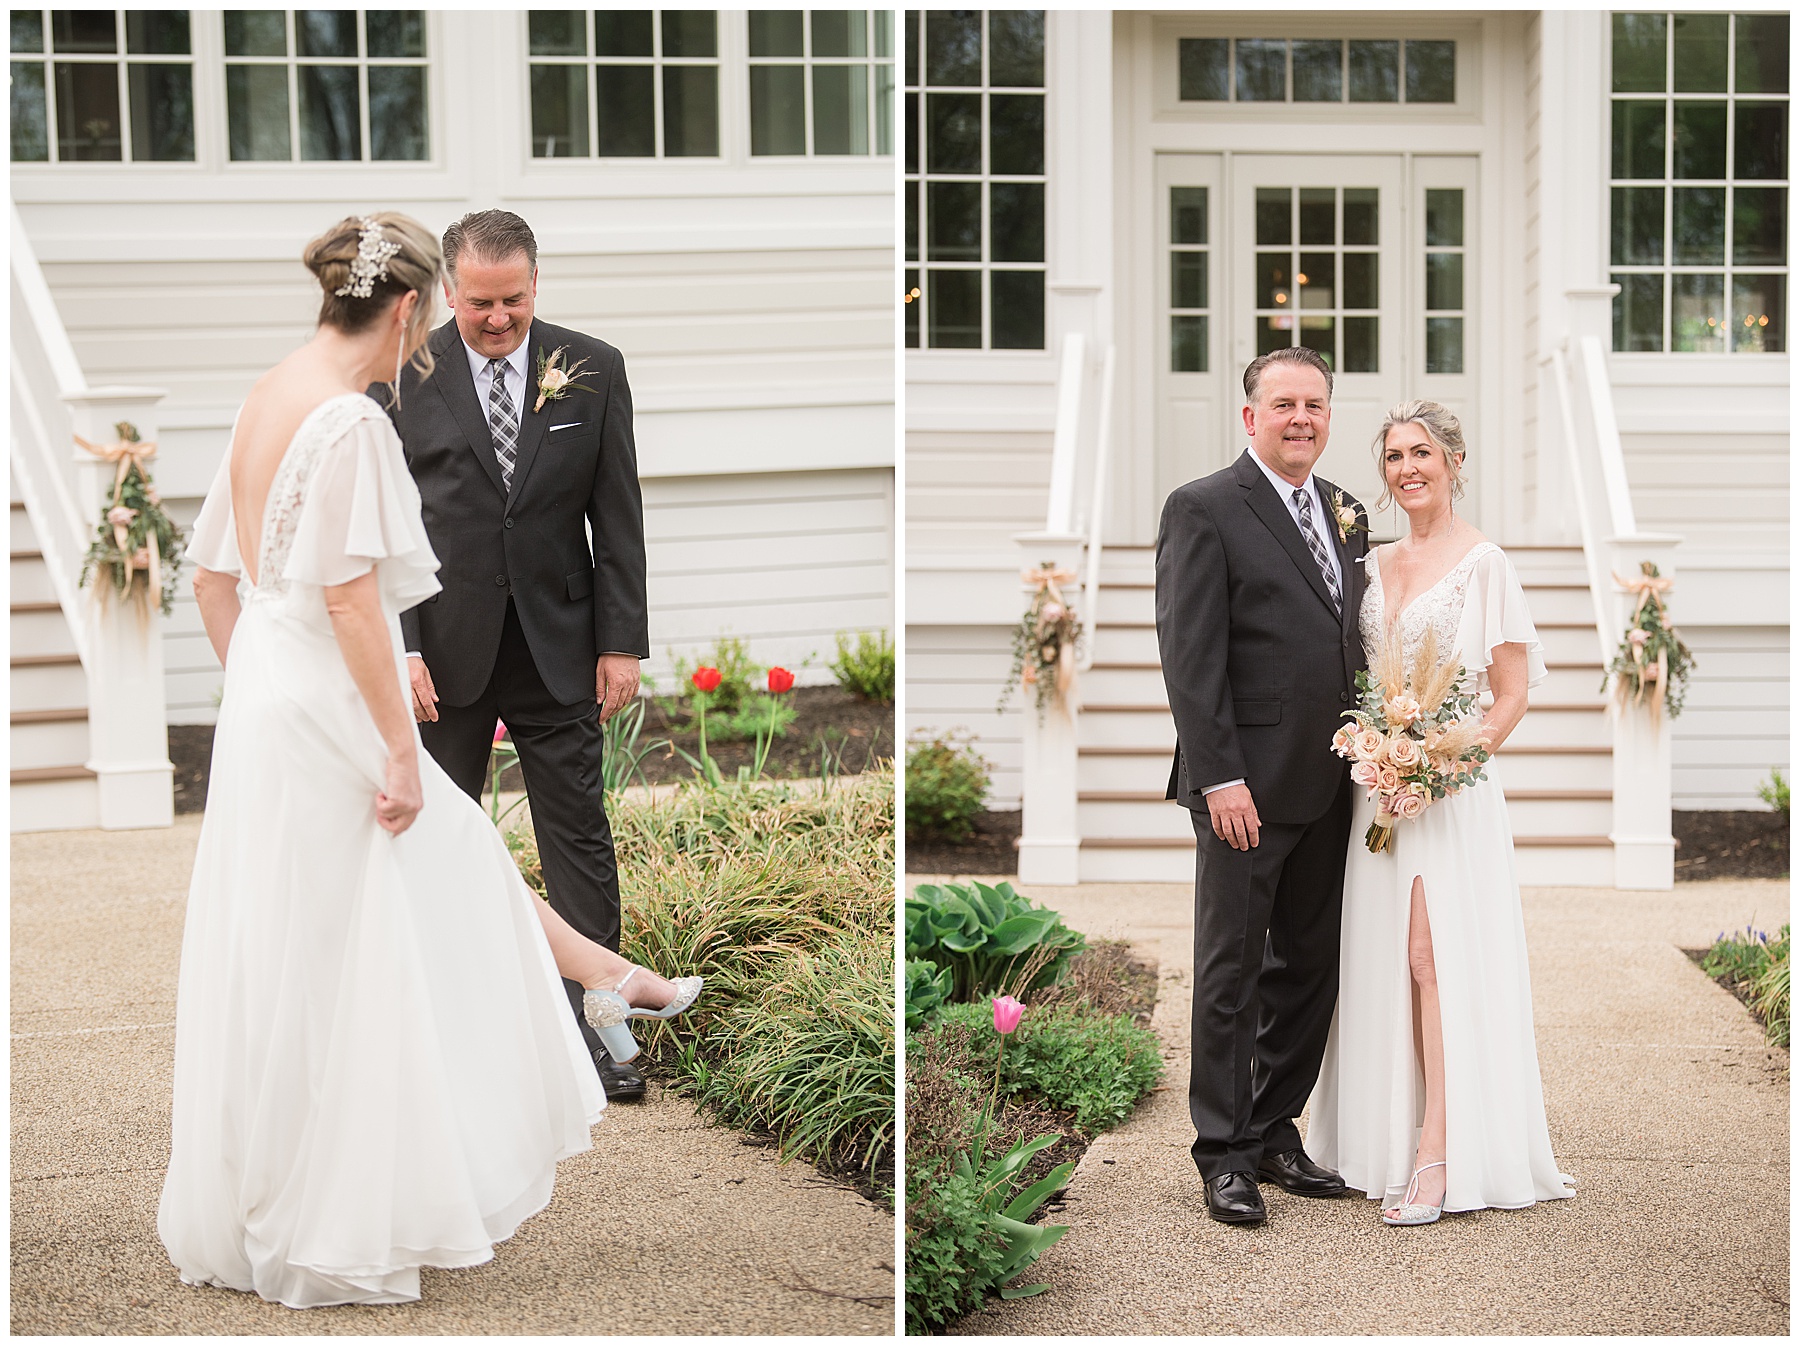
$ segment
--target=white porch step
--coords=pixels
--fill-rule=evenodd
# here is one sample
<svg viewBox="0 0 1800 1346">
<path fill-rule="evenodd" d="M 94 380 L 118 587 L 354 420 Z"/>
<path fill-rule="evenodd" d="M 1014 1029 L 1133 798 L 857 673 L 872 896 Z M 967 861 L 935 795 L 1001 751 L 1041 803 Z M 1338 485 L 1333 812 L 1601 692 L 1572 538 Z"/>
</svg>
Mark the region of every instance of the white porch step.
<svg viewBox="0 0 1800 1346">
<path fill-rule="evenodd" d="M 1191 839 L 1182 844 L 1111 844 L 1085 840 L 1079 855 L 1079 881 L 1085 883 L 1140 883 L 1159 882 L 1192 885 L 1195 870 L 1193 847 Z M 1533 887 L 1566 886 L 1599 887 L 1612 885 L 1614 876 L 1612 849 L 1603 837 L 1587 839 L 1586 843 L 1547 845 L 1519 837 L 1515 849 L 1515 865 L 1520 885 Z"/>
<path fill-rule="evenodd" d="M 15 501 L 11 511 L 12 545 L 10 561 L 10 829 L 15 832 L 97 827 L 99 821 L 97 780 L 85 764 L 90 754 L 86 680 L 67 621 L 56 601 L 42 557 L 36 550 L 27 512 Z"/>
</svg>

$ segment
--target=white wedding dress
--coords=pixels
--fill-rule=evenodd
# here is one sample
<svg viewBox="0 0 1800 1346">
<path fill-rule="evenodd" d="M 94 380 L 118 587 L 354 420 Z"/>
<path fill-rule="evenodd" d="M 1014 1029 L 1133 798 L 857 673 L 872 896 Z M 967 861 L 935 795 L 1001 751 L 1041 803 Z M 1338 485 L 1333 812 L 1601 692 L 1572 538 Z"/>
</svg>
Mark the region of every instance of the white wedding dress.
<svg viewBox="0 0 1800 1346">
<path fill-rule="evenodd" d="M 385 786 L 385 747 L 340 653 L 322 591 L 376 569 L 399 679 L 406 676 L 397 613 L 440 589 L 415 487 L 391 423 L 372 400 L 355 393 L 323 402 L 298 428 L 271 484 L 253 585 L 238 557 L 226 455 L 195 526 L 189 556 L 206 569 L 240 576 L 241 614 L 232 635 L 204 817 L 189 896 L 178 995 L 171 1152 L 157 1226 L 183 1281 L 246 1290 L 294 1308 L 417 1299 L 420 1266 L 475 1266 L 550 1198 L 556 1161 L 586 1148 L 605 1102 L 528 892 L 487 815 L 420 750 L 424 809 L 398 838 L 376 826 L 375 795 Z"/>
<path fill-rule="evenodd" d="M 1489 760 L 1486 779 L 1430 806 L 1418 819 L 1398 824 L 1389 850 L 1370 855 L 1363 839 L 1376 807 L 1363 797 L 1354 812 L 1344 890 L 1339 998 L 1318 1083 L 1311 1098 L 1307 1150 L 1316 1162 L 1341 1172 L 1347 1185 L 1392 1206 L 1404 1197 L 1412 1172 L 1424 1104 L 1424 1080 L 1415 1054 L 1408 944 L 1411 887 L 1415 876 L 1423 878 L 1439 992 L 1445 1064 L 1447 1211 L 1520 1207 L 1573 1194 L 1572 1180 L 1558 1171 L 1548 1136 L 1534 1035 L 1527 954 L 1509 818 L 1495 764 Z M 1530 686 L 1547 676 L 1542 651 L 1517 575 L 1499 547 L 1483 541 L 1398 616 L 1409 660 L 1429 630 L 1435 631 L 1441 658 L 1454 651 L 1485 693 L 1493 649 L 1506 642 L 1527 646 Z M 1377 648 L 1386 618 L 1378 563 L 1371 551 L 1359 621 L 1365 651 Z"/>
</svg>

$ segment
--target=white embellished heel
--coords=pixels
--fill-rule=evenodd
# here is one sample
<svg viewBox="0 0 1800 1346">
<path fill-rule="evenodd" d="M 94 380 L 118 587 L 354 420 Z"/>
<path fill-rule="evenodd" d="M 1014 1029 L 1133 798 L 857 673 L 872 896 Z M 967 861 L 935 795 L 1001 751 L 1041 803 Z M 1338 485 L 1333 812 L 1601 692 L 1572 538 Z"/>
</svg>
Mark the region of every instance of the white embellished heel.
<svg viewBox="0 0 1800 1346">
<path fill-rule="evenodd" d="M 1437 1221 L 1441 1216 L 1444 1203 L 1442 1199 L 1436 1206 L 1417 1204 L 1412 1200 L 1417 1193 L 1420 1174 L 1433 1167 L 1445 1167 L 1443 1161 L 1425 1165 L 1414 1172 L 1407 1188 L 1402 1204 L 1390 1212 L 1382 1211 L 1381 1219 L 1384 1224 L 1397 1227 L 1408 1227 L 1426 1225 Z"/>
</svg>

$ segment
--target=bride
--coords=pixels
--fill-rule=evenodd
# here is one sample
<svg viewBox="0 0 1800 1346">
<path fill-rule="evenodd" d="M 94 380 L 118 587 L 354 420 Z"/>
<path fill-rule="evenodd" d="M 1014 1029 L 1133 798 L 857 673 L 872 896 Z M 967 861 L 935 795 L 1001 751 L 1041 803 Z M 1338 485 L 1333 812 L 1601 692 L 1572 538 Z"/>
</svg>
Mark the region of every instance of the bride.
<svg viewBox="0 0 1800 1346">
<path fill-rule="evenodd" d="M 576 933 L 524 885 L 489 817 L 422 752 L 408 704 L 398 613 L 439 590 L 417 494 L 389 418 L 362 391 L 413 358 L 428 372 L 426 344 L 441 262 L 437 241 L 413 219 L 390 213 L 343 221 L 309 245 L 304 259 L 325 292 L 316 335 L 254 384 L 194 530 L 195 591 L 208 635 L 226 671 L 205 813 L 191 881 L 178 992 L 171 1155 L 159 1212 L 159 1233 L 184 1282 L 246 1290 L 291 1307 L 416 1300 L 421 1266 L 471 1267 L 549 1201 L 556 1161 L 587 1148 L 605 1098 L 571 1015 L 560 975 L 588 987 L 584 1010 L 618 1060 L 635 1055 L 628 1017 L 672 1017 L 694 1001 L 700 978 L 667 982 Z"/>
<path fill-rule="evenodd" d="M 1573 1194 L 1572 1180 L 1558 1171 L 1549 1142 L 1534 1036 L 1526 948 L 1506 802 L 1490 760 L 1486 780 L 1441 800 L 1396 829 L 1389 850 L 1370 855 L 1361 839 L 1375 812 L 1367 799 L 1357 804 L 1345 880 L 1338 1004 L 1312 1106 L 1308 1143 L 1320 1164 L 1341 1170 L 1346 1184 L 1384 1202 L 1383 1222 L 1400 1225 L 1430 1224 L 1443 1211 L 1520 1207 Z M 1387 491 L 1408 515 L 1408 536 L 1370 552 L 1359 626 L 1367 653 L 1397 628 L 1409 662 L 1429 629 L 1494 700 L 1483 720 L 1483 741 L 1492 753 L 1510 736 L 1527 709 L 1527 690 L 1547 676 L 1541 648 L 1517 575 L 1501 550 L 1453 512 L 1461 491 L 1465 445 L 1458 420 L 1439 403 L 1413 400 L 1390 411 L 1374 444 Z"/>
</svg>

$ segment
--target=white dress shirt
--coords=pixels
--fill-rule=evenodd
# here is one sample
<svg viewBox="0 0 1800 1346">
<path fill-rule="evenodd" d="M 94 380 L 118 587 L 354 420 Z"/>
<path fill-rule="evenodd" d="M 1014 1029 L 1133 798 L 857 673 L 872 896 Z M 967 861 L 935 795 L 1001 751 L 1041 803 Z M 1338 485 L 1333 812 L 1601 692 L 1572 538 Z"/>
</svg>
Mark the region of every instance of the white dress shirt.
<svg viewBox="0 0 1800 1346">
<path fill-rule="evenodd" d="M 1304 539 L 1305 531 L 1294 496 L 1296 488 L 1311 495 L 1314 503 L 1313 520 L 1336 578 L 1340 595 L 1344 592 L 1342 568 L 1328 528 L 1336 527 L 1328 505 L 1323 501 L 1310 471 L 1299 487 L 1281 477 L 1251 448 L 1245 452 L 1262 472 L 1280 497 Z M 1208 795 L 1218 790 L 1245 783 L 1243 777 L 1202 788 L 1202 795 Z"/>
</svg>

